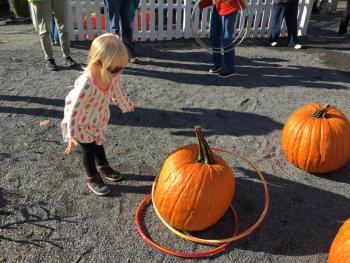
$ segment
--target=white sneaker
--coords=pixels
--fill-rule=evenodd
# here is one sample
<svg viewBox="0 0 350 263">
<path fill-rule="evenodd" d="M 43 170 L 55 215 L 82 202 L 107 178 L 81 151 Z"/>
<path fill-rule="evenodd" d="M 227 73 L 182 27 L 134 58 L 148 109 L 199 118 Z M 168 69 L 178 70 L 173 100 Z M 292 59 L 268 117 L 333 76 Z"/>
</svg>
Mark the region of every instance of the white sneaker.
<svg viewBox="0 0 350 263">
<path fill-rule="evenodd" d="M 136 61 L 136 57 L 129 57 L 129 62 L 131 63 L 135 63 Z"/>
<path fill-rule="evenodd" d="M 297 43 L 294 47 L 294 49 L 301 49 L 302 47 L 302 45 L 298 44 Z"/>
<path fill-rule="evenodd" d="M 279 44 L 276 42 L 272 42 L 269 44 L 273 47 L 277 46 Z"/>
</svg>

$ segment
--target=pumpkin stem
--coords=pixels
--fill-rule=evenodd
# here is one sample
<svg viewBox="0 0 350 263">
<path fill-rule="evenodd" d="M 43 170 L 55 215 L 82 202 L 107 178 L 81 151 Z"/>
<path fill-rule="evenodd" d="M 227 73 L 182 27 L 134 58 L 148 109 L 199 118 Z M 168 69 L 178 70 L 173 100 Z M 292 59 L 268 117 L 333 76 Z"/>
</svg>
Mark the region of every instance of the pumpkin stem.
<svg viewBox="0 0 350 263">
<path fill-rule="evenodd" d="M 312 116 L 316 118 L 326 118 L 326 116 L 328 109 L 330 106 L 329 104 L 325 104 L 327 105 L 323 105 L 325 106 L 321 108 L 312 113 Z"/>
<path fill-rule="evenodd" d="M 207 142 L 203 136 L 202 134 L 201 127 L 199 126 L 195 126 L 195 131 L 198 141 L 199 149 L 199 153 L 197 161 L 203 164 L 213 164 L 215 163 L 212 152 Z"/>
</svg>

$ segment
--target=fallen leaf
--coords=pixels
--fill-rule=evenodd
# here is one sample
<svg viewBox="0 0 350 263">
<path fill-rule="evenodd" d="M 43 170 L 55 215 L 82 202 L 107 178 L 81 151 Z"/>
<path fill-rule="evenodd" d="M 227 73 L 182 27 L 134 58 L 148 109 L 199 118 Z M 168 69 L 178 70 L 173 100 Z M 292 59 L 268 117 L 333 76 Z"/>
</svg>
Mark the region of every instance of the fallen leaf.
<svg viewBox="0 0 350 263">
<path fill-rule="evenodd" d="M 48 125 L 50 121 L 48 120 L 44 120 L 39 122 L 41 123 L 38 125 L 43 126 L 44 126 Z"/>
</svg>

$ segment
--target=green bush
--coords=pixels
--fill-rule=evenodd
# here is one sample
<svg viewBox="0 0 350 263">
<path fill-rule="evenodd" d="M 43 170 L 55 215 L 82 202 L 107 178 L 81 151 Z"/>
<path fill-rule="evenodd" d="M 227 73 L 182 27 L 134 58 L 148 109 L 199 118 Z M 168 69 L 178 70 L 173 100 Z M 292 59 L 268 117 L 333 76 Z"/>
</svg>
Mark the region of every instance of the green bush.
<svg viewBox="0 0 350 263">
<path fill-rule="evenodd" d="M 9 0 L 10 8 L 11 12 L 17 17 L 30 17 L 29 11 L 28 0 Z"/>
</svg>

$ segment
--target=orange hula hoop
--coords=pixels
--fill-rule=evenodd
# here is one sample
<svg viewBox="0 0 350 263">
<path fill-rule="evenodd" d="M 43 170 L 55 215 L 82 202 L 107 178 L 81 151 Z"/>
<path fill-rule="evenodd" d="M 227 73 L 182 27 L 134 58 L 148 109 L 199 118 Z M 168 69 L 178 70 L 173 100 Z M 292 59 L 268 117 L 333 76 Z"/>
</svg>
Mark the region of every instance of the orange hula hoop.
<svg viewBox="0 0 350 263">
<path fill-rule="evenodd" d="M 156 243 L 146 236 L 146 235 L 140 222 L 141 214 L 144 207 L 148 200 L 152 198 L 151 193 L 143 199 L 137 209 L 135 216 L 135 221 L 136 227 L 142 238 L 147 243 L 152 247 L 162 252 L 175 256 L 185 258 L 200 258 L 214 255 L 226 249 L 231 243 L 229 242 L 223 243 L 212 249 L 205 251 L 188 253 L 171 250 Z M 231 204 L 230 209 L 233 215 L 234 230 L 232 236 L 234 236 L 239 232 L 238 216 L 236 211 Z"/>
</svg>

